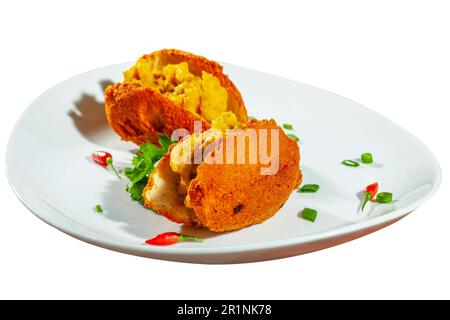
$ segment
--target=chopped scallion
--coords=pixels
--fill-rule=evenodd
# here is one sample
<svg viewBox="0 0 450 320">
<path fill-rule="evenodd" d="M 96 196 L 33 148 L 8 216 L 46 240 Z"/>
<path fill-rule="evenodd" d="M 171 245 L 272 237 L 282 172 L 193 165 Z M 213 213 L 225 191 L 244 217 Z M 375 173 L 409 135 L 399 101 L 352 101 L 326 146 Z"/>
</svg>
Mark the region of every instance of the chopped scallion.
<svg viewBox="0 0 450 320">
<path fill-rule="evenodd" d="M 344 165 L 351 167 L 358 167 L 359 165 L 359 163 L 355 161 L 351 160 L 345 160 L 341 162 Z"/>
<path fill-rule="evenodd" d="M 95 211 L 98 213 L 103 213 L 103 209 L 101 205 L 97 204 L 95 207 Z"/>
<path fill-rule="evenodd" d="M 388 203 L 392 202 L 393 198 L 393 194 L 389 192 L 380 192 L 382 193 L 378 193 L 376 197 L 376 202 L 381 203 Z"/>
<path fill-rule="evenodd" d="M 371 153 L 363 153 L 361 156 L 361 161 L 365 164 L 369 164 L 373 163 L 373 157 Z"/>
<path fill-rule="evenodd" d="M 316 219 L 317 215 L 317 211 L 313 209 L 309 208 L 304 208 L 301 214 L 302 218 L 311 222 L 314 222 Z"/>
<path fill-rule="evenodd" d="M 291 134 L 287 134 L 288 137 L 298 142 L 299 140 L 299 139 L 296 135 L 289 133 Z"/>
<path fill-rule="evenodd" d="M 293 126 L 290 124 L 283 124 L 283 128 L 287 130 L 293 130 Z"/>
<path fill-rule="evenodd" d="M 300 193 L 314 193 L 318 191 L 320 187 L 319 185 L 315 184 L 305 184 L 307 185 L 303 185 L 298 191 Z"/>
</svg>

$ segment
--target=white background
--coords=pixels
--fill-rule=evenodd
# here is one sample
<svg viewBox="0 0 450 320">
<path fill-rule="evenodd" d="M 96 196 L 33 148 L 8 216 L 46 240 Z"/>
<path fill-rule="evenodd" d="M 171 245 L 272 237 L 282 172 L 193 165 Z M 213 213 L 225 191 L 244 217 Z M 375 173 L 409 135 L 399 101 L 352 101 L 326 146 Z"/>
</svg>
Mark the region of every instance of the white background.
<svg viewBox="0 0 450 320">
<path fill-rule="evenodd" d="M 46 89 L 71 76 L 98 67 L 134 60 L 142 54 L 167 47 L 173 47 L 204 55 L 210 58 L 280 75 L 338 93 L 361 103 L 390 118 L 425 142 L 440 161 L 443 173 L 443 182 L 437 194 L 414 213 L 388 228 L 349 243 L 311 254 L 269 262 L 237 265 L 196 265 L 152 260 L 109 251 L 76 240 L 43 223 L 26 209 L 14 195 L 6 180 L 4 160 L 0 162 L 0 298 L 211 298 L 253 299 L 310 298 L 450 298 L 450 215 L 448 211 L 450 147 L 448 140 L 450 132 L 450 3 L 446 1 L 272 1 L 157 1 L 2 1 L 0 5 L 0 109 L 0 148 L 4 155 L 9 135 L 17 119 L 31 101 Z"/>
</svg>

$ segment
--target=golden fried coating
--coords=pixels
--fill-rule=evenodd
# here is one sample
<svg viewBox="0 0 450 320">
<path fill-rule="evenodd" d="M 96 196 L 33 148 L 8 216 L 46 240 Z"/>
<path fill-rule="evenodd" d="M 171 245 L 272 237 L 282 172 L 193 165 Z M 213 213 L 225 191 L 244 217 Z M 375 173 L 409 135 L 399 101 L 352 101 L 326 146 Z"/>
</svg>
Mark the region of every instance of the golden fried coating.
<svg viewBox="0 0 450 320">
<path fill-rule="evenodd" d="M 193 121 L 198 120 L 202 121 L 204 130 L 210 127 L 211 123 L 203 117 L 182 107 L 158 90 L 145 85 L 138 81 L 119 83 L 107 87 L 105 91 L 105 106 L 107 118 L 110 125 L 120 136 L 123 140 L 132 141 L 139 145 L 146 142 L 158 143 L 158 134 L 162 133 L 170 137 L 174 129 L 184 128 L 193 133 Z M 174 49 L 166 49 L 142 56 L 151 70 L 161 71 L 165 66 L 184 62 L 188 63 L 189 71 L 196 76 L 200 77 L 202 72 L 206 72 L 217 78 L 227 93 L 227 103 L 226 110 L 234 113 L 240 123 L 246 123 L 248 119 L 244 103 L 238 90 L 228 77 L 222 72 L 223 67 L 217 63 L 200 56 Z"/>
<path fill-rule="evenodd" d="M 197 170 L 197 177 L 191 181 L 189 189 L 190 202 L 197 216 L 208 229 L 218 232 L 239 229 L 246 226 L 259 223 L 269 218 L 277 212 L 287 200 L 292 191 L 301 184 L 301 173 L 299 167 L 300 154 L 297 142 L 287 137 L 282 129 L 278 127 L 274 120 L 265 120 L 259 121 L 253 120 L 243 129 L 277 129 L 279 133 L 279 168 L 277 173 L 272 175 L 260 175 L 262 163 L 259 158 L 256 164 L 208 164 L 202 163 Z M 221 147 L 226 149 L 226 144 L 230 141 L 226 135 L 225 142 Z M 235 152 L 238 145 L 235 144 Z"/>
<path fill-rule="evenodd" d="M 275 130 L 278 135 L 278 170 L 268 175 L 261 175 L 262 169 L 267 168 L 271 165 L 258 156 L 256 162 L 250 163 L 251 155 L 248 147 L 250 142 L 246 139 L 245 158 L 244 164 L 238 163 L 238 143 L 235 143 L 233 134 L 228 134 L 215 144 L 202 163 L 198 166 L 195 177 L 190 181 L 188 191 L 190 201 L 186 202 L 186 195 L 179 192 L 180 175 L 171 170 L 170 163 L 170 151 L 160 162 L 151 176 L 143 194 L 146 205 L 173 221 L 193 226 L 204 226 L 213 231 L 220 232 L 239 229 L 254 224 L 260 223 L 275 214 L 287 200 L 292 191 L 300 185 L 302 176 L 299 166 L 300 154 L 297 142 L 287 137 L 282 129 L 272 120 L 252 120 L 245 126 L 241 128 L 245 134 L 251 131 L 256 132 L 258 142 L 263 131 L 267 132 L 268 146 L 264 147 L 258 144 L 258 151 L 270 156 L 272 151 L 272 143 L 271 130 Z M 234 149 L 235 156 L 232 163 L 226 164 L 225 156 L 227 147 Z M 221 163 L 217 155 L 223 155 Z M 216 162 L 212 159 L 216 156 Z"/>
<path fill-rule="evenodd" d="M 150 141 L 155 144 L 158 144 L 158 137 L 160 133 L 170 137 L 174 130 L 180 128 L 184 128 L 193 133 L 195 120 L 203 121 L 203 127 L 207 129 L 210 125 L 202 120 L 200 116 L 179 107 L 173 102 L 158 92 L 141 84 L 136 82 L 130 83 L 118 83 L 113 86 L 108 87 L 105 92 L 106 115 L 110 125 L 123 140 L 131 141 L 139 145 Z"/>
</svg>

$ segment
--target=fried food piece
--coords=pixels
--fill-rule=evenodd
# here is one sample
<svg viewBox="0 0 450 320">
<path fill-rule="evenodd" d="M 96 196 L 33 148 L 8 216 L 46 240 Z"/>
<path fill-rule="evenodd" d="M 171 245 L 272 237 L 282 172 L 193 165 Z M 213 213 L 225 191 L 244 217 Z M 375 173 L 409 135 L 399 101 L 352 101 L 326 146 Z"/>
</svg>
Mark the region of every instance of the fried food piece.
<svg viewBox="0 0 450 320">
<path fill-rule="evenodd" d="M 179 175 L 172 170 L 170 166 L 170 150 L 158 163 L 150 178 L 147 186 L 144 191 L 144 205 L 149 208 L 166 217 L 172 221 L 189 226 L 199 227 L 203 225 L 196 215 L 193 209 L 185 206 L 184 202 L 186 195 L 179 192 Z"/>
<path fill-rule="evenodd" d="M 287 137 L 282 129 L 272 120 L 252 120 L 246 126 L 225 135 L 220 139 L 209 141 L 205 147 L 210 149 L 200 165 L 190 164 L 175 166 L 171 164 L 178 155 L 177 151 L 183 142 L 190 143 L 187 139 L 175 145 L 158 165 L 151 176 L 143 194 L 146 206 L 174 221 L 192 226 L 204 226 L 213 231 L 220 232 L 238 229 L 267 220 L 278 211 L 288 198 L 292 191 L 301 184 L 301 172 L 299 168 L 300 153 L 297 142 Z M 244 154 L 239 154 L 238 134 L 244 136 L 245 145 Z M 256 137 L 257 153 L 256 162 L 251 150 L 252 137 Z M 185 172 L 190 173 L 191 179 L 187 182 L 182 177 Z M 259 143 L 267 135 L 267 145 Z M 184 185 L 188 184 L 187 190 L 180 188 L 180 184 Z M 234 150 L 229 162 L 229 150 Z M 208 138 L 204 138 L 201 143 L 204 146 Z"/>
<path fill-rule="evenodd" d="M 264 221 L 276 213 L 286 201 L 293 190 L 301 184 L 301 173 L 299 167 L 300 154 L 297 142 L 285 135 L 283 130 L 276 125 L 274 120 L 268 121 L 252 121 L 247 128 L 259 130 L 276 129 L 279 134 L 279 163 L 278 170 L 275 174 L 261 175 L 262 162 L 259 158 L 256 164 L 220 164 L 200 165 L 197 171 L 197 176 L 191 183 L 189 189 L 190 202 L 197 216 L 208 229 L 219 232 L 238 229 Z M 221 147 L 225 148 L 230 141 L 226 136 L 225 142 Z M 270 136 L 268 132 L 268 145 L 271 145 Z M 237 144 L 234 145 L 235 155 L 237 152 Z"/>
<path fill-rule="evenodd" d="M 213 125 L 222 128 L 233 128 L 248 121 L 247 113 L 241 96 L 238 90 L 227 76 L 223 72 L 223 67 L 217 63 L 193 54 L 173 49 L 166 49 L 142 56 L 129 70 L 124 72 L 124 82 L 107 87 L 105 91 L 105 106 L 107 118 L 110 125 L 120 136 L 123 140 L 132 141 L 138 145 L 149 141 L 156 144 L 160 133 L 170 136 L 175 129 L 184 128 L 193 133 L 195 120 L 202 121 L 203 129 L 207 129 Z"/>
</svg>

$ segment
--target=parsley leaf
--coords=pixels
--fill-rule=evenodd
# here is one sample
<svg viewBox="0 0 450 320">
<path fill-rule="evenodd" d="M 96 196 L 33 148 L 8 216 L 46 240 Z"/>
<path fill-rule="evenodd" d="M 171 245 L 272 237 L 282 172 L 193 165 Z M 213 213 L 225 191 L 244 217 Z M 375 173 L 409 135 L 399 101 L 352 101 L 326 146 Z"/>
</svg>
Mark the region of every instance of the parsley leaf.
<svg viewBox="0 0 450 320">
<path fill-rule="evenodd" d="M 144 189 L 147 184 L 150 174 L 153 172 L 155 163 L 161 159 L 168 151 L 169 146 L 174 142 L 167 137 L 162 135 L 158 138 L 161 148 L 151 143 L 147 143 L 140 146 L 140 149 L 132 161 L 133 167 L 128 167 L 124 169 L 125 176 L 130 180 L 130 184 L 127 186 L 126 191 L 129 192 L 132 200 L 139 201 L 143 200 L 142 194 Z"/>
<path fill-rule="evenodd" d="M 144 189 L 147 184 L 147 182 L 145 179 L 131 185 L 127 190 L 130 194 L 131 199 L 135 201 L 143 201 L 143 195 L 142 197 L 143 191 Z"/>
<path fill-rule="evenodd" d="M 162 135 L 160 135 L 159 140 L 159 142 L 164 150 L 166 150 L 166 152 L 164 154 L 166 153 L 170 145 L 177 141 L 172 141 L 169 137 Z"/>
</svg>

